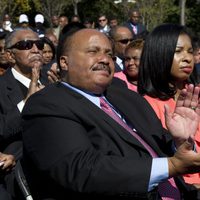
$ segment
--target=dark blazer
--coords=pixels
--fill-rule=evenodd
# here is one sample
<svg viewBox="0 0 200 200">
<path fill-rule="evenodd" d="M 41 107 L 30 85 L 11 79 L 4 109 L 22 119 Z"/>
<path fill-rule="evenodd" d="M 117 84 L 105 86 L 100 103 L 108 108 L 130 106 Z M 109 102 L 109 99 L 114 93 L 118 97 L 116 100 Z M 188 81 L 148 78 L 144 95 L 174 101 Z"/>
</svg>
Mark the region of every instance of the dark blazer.
<svg viewBox="0 0 200 200">
<path fill-rule="evenodd" d="M 152 158 L 143 146 L 129 133 L 99 108 L 83 96 L 64 86 L 60 82 L 47 87 L 30 97 L 25 106 L 22 115 L 24 122 L 23 128 L 24 158 L 23 167 L 35 199 L 44 199 L 49 198 L 61 200 L 62 199 L 98 199 L 156 199 L 157 193 L 156 188 L 152 193 L 147 193 L 152 162 Z M 161 157 L 171 153 L 167 145 L 171 146 L 169 135 L 162 127 L 160 122 L 151 108 L 144 98 L 133 92 L 122 87 L 111 85 L 105 93 L 105 96 L 126 119 L 135 127 L 138 132 Z"/>
<path fill-rule="evenodd" d="M 24 99 L 24 96 L 19 84 L 13 75 L 10 68 L 8 68 L 4 75 L 0 76 L 0 151 L 3 151 L 6 147 L 7 149 L 8 145 L 14 142 L 21 140 L 21 129 L 22 131 L 21 122 L 21 115 L 17 107 L 17 104 Z M 5 153 L 10 153 L 15 155 L 15 150 L 11 148 L 9 148 L 8 152 L 6 149 Z"/>
<path fill-rule="evenodd" d="M 143 24 L 139 23 L 137 25 L 137 31 L 138 29 L 137 35 L 138 35 L 147 31 L 145 26 Z M 135 38 L 136 36 L 134 32 L 133 31 L 133 27 L 132 29 L 131 23 L 132 22 L 128 21 L 124 23 L 124 27 L 125 25 L 128 29 L 129 27 L 129 29 L 132 33 Z"/>
<path fill-rule="evenodd" d="M 21 125 L 21 120 L 20 113 L 17 107 L 17 105 L 23 98 L 23 94 L 19 86 L 12 73 L 10 67 L 5 73 L 3 76 L 0 76 L 0 146 L 1 144 L 0 150 L 4 149 L 7 145 L 17 140 L 20 140 L 21 136 L 21 128 L 20 123 Z M 11 153 L 13 152 L 8 152 Z"/>
<path fill-rule="evenodd" d="M 119 72 L 122 71 L 122 70 L 119 65 L 115 62 L 114 61 L 115 68 L 115 72 Z"/>
</svg>

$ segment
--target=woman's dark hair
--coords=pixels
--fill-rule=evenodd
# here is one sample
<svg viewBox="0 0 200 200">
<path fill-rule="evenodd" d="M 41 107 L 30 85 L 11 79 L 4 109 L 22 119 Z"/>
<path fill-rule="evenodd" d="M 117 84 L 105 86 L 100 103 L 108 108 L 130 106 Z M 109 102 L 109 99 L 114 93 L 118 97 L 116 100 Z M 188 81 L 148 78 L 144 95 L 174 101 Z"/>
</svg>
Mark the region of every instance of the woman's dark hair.
<svg viewBox="0 0 200 200">
<path fill-rule="evenodd" d="M 146 94 L 152 97 L 156 97 L 165 100 L 174 97 L 176 91 L 176 87 L 172 79 L 171 72 L 170 74 L 173 61 L 175 51 L 179 35 L 182 34 L 187 34 L 190 38 L 190 35 L 186 28 L 183 26 L 175 24 L 163 24 L 156 27 L 146 38 L 141 58 L 138 77 L 138 92 L 142 95 Z"/>
<path fill-rule="evenodd" d="M 56 54 L 56 50 L 54 45 L 52 41 L 48 38 L 46 37 L 42 37 L 41 39 L 45 45 L 46 44 L 47 44 L 51 47 L 53 55 L 52 60 L 55 59 Z"/>
</svg>

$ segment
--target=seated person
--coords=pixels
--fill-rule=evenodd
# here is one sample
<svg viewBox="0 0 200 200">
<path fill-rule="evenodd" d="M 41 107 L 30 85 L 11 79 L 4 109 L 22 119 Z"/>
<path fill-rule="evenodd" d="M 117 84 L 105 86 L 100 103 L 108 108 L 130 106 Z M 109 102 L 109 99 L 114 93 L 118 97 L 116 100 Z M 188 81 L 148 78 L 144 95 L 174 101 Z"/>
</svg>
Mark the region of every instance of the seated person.
<svg viewBox="0 0 200 200">
<path fill-rule="evenodd" d="M 114 69 L 112 45 L 106 35 L 94 29 L 82 29 L 65 38 L 59 47 L 61 50 L 58 58 L 61 71 L 61 82 L 57 82 L 46 87 L 29 98 L 23 110 L 23 132 L 24 158 L 22 163 L 30 188 L 35 199 L 88 199 L 159 199 L 166 197 L 176 200 L 189 197 L 196 200 L 196 192 L 192 186 L 188 186 L 179 175 L 200 171 L 200 154 L 193 151 L 194 143 L 193 139 L 199 123 L 200 105 L 199 96 L 200 88 L 192 85 L 181 91 L 174 113 L 166 106 L 166 120 L 169 132 L 164 129 L 150 105 L 138 94 L 125 88 L 119 87 L 112 83 Z"/>
</svg>

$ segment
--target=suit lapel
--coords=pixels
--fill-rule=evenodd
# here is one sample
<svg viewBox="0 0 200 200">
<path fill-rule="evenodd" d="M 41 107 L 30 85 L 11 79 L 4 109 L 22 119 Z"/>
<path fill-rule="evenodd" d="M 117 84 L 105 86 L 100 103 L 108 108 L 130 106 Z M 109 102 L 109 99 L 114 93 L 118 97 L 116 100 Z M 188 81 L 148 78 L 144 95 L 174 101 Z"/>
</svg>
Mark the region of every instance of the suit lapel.
<svg viewBox="0 0 200 200">
<path fill-rule="evenodd" d="M 136 139 L 125 129 L 109 116 L 102 110 L 83 96 L 76 92 L 66 87 L 66 88 L 71 95 L 74 96 L 77 101 L 77 103 L 80 103 L 80 106 L 76 106 L 79 108 L 82 107 L 82 109 L 74 112 L 80 112 L 76 115 L 83 119 L 84 117 L 84 121 L 86 120 L 91 121 L 91 118 L 94 123 L 92 124 L 95 125 L 96 123 L 100 124 L 102 130 L 104 129 L 103 127 L 109 128 L 110 126 L 110 130 L 106 129 L 107 133 L 109 131 L 110 134 L 116 134 L 121 137 L 121 139 L 125 140 L 126 142 L 131 143 L 136 146 L 142 150 L 147 151 L 141 143 Z M 157 146 L 156 142 L 152 139 L 150 133 L 148 137 L 148 134 L 149 130 L 144 129 L 139 126 L 145 127 L 144 126 L 144 120 L 139 122 L 139 125 L 138 122 L 137 114 L 132 112 L 131 117 L 134 116 L 130 122 L 135 123 L 137 131 L 140 136 L 144 136 L 145 135 L 146 142 L 155 149 L 156 152 L 161 152 Z M 118 95 L 121 95 L 114 92 L 116 92 L 115 90 L 112 94 L 110 93 L 106 95 L 108 99 L 117 109 L 121 107 L 121 105 L 125 105 L 127 101 L 123 102 L 118 101 Z M 119 109 L 120 113 L 125 114 L 128 116 L 130 113 L 130 107 L 128 108 L 129 112 L 126 112 L 126 107 L 124 113 Z M 68 96 L 66 96 L 66 101 L 68 98 Z M 102 123 L 98 121 L 101 119 Z M 64 99 L 64 94 L 62 95 Z M 127 97 L 122 97 L 125 98 Z"/>
<path fill-rule="evenodd" d="M 137 131 L 137 132 L 141 137 L 145 139 L 145 140 L 159 155 L 163 153 L 161 151 L 155 139 L 159 132 L 159 137 L 161 137 L 161 132 L 162 128 L 161 125 L 159 130 L 155 129 L 145 119 L 146 113 L 145 108 L 143 108 L 144 104 L 136 105 L 136 107 L 133 100 L 128 106 L 126 99 L 125 93 L 121 94 L 120 95 L 120 90 L 117 89 L 117 91 L 110 89 L 108 93 L 107 92 L 107 97 L 109 100 L 119 111 L 134 127 Z M 133 136 L 127 138 L 129 142 L 133 142 Z M 150 116 L 154 114 L 155 113 L 149 113 L 147 112 Z M 145 113 L 145 117 L 144 115 L 140 113 Z M 132 91 L 128 91 L 131 92 L 132 94 Z M 125 87 L 124 90 L 126 90 Z M 141 110 L 144 109 L 143 111 Z"/>
<path fill-rule="evenodd" d="M 4 79 L 5 77 L 5 82 L 7 83 L 6 85 L 7 95 L 11 102 L 16 105 L 23 99 L 23 95 L 18 84 L 11 71 L 11 69 L 8 69 L 5 74 Z"/>
<path fill-rule="evenodd" d="M 102 122 L 101 126 L 110 127 L 110 133 L 113 134 L 117 134 L 124 140 L 137 146 L 139 147 L 137 148 L 143 149 L 145 152 L 146 150 L 144 147 L 138 140 L 134 139 L 132 135 L 125 129 L 107 114 L 102 110 L 83 96 L 71 90 L 72 91 L 68 91 L 79 101 L 80 105 L 85 105 L 82 109 L 85 111 L 78 113 L 81 115 L 82 112 L 83 114 L 88 116 L 88 118 L 99 121 L 100 117 L 101 118 L 103 123 Z"/>
</svg>

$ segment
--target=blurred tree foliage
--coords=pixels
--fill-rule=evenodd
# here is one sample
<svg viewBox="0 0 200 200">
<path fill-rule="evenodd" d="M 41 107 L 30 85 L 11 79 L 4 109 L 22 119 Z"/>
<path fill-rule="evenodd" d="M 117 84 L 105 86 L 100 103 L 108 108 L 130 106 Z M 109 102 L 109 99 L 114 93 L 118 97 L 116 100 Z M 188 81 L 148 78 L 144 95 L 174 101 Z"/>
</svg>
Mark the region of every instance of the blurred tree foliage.
<svg viewBox="0 0 200 200">
<path fill-rule="evenodd" d="M 187 0 L 186 5 L 187 9 L 186 16 L 186 25 L 191 28 L 194 32 L 194 33 L 199 35 L 200 38 L 200 22 L 199 24 L 200 20 L 200 1 L 188 0 Z"/>
<path fill-rule="evenodd" d="M 1 6 L 0 14 L 2 18 L 5 13 L 7 13 L 12 16 L 13 22 L 16 23 L 20 14 L 25 12 L 29 17 L 30 21 L 33 22 L 34 16 L 35 14 L 40 13 L 44 15 L 47 26 L 51 25 L 50 24 L 50 19 L 52 15 L 58 15 L 65 14 L 70 18 L 73 14 L 78 14 L 82 20 L 85 18 L 89 18 L 95 22 L 96 22 L 100 13 L 105 13 L 108 17 L 113 15 L 117 17 L 120 23 L 122 23 L 128 19 L 128 10 L 131 8 L 139 8 L 141 12 L 142 16 L 142 21 L 147 27 L 150 32 L 156 25 L 164 22 L 168 22 L 179 23 L 180 19 L 180 8 L 179 4 L 181 0 L 137 0 L 136 3 L 131 3 L 127 0 L 121 0 L 121 3 L 116 4 L 113 0 L 47 0 L 0 0 L 0 8 Z M 200 0 L 187 0 L 186 2 L 185 17 L 186 25 L 190 27 L 195 33 L 200 33 Z"/>
<path fill-rule="evenodd" d="M 146 26 L 149 31 L 153 29 L 156 25 L 161 24 L 161 23 L 170 21 L 167 17 L 173 14 L 177 14 L 178 10 L 179 10 L 178 6 L 175 5 L 175 0 L 139 0 L 137 4 L 137 8 L 139 8 L 143 17 L 143 23 L 147 25 Z"/>
</svg>

